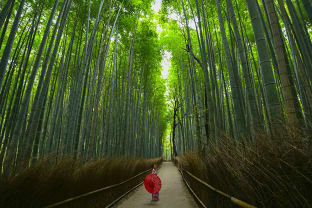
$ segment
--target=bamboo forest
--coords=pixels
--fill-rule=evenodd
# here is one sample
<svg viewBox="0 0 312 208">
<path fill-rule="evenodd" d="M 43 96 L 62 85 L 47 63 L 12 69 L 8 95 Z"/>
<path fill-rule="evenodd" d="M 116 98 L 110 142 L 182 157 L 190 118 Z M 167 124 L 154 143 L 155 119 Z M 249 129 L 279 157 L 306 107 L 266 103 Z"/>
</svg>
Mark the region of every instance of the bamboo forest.
<svg viewBox="0 0 312 208">
<path fill-rule="evenodd" d="M 312 0 L 0 0 L 0 207 L 169 207 L 237 207 L 308 208 L 312 206 Z M 142 183 L 154 166 L 153 174 L 157 173 L 162 182 L 158 201 L 152 200 Z"/>
</svg>

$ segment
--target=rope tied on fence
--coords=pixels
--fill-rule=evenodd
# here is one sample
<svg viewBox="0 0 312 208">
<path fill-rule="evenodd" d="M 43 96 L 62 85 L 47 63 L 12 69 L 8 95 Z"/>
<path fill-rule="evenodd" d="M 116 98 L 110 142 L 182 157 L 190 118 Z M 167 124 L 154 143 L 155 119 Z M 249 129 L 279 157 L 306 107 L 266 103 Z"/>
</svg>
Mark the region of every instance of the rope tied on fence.
<svg viewBox="0 0 312 208">
<path fill-rule="evenodd" d="M 185 179 L 183 175 L 183 171 L 193 178 L 194 179 L 211 190 L 231 200 L 231 202 L 244 208 L 256 208 L 256 206 L 251 205 L 248 203 L 234 197 L 219 190 L 202 180 L 195 176 L 191 173 L 189 171 L 185 170 L 184 169 L 180 167 L 179 170 L 181 172 L 182 176 L 188 187 L 191 191 L 192 193 L 203 207 L 207 207 L 204 204 L 191 188 L 190 186 Z"/>
<path fill-rule="evenodd" d="M 130 181 L 139 176 L 143 175 L 143 174 L 152 170 L 152 168 L 151 168 L 136 175 L 125 181 L 121 182 L 120 183 L 109 186 L 99 189 L 89 192 L 73 197 L 67 199 L 60 202 L 55 203 L 51 205 L 44 207 L 45 208 L 51 208 L 71 202 L 75 200 L 81 199 L 81 198 L 89 196 L 106 190 L 117 187 L 118 186 L 122 185 Z"/>
</svg>

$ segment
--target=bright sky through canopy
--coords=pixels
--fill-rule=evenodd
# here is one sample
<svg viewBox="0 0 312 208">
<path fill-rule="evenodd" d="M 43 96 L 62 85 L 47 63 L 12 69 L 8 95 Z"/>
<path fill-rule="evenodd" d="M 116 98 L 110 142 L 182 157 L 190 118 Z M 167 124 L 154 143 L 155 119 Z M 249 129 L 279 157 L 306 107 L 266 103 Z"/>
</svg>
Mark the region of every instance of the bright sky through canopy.
<svg viewBox="0 0 312 208">
<path fill-rule="evenodd" d="M 153 3 L 152 8 L 155 13 L 158 13 L 161 8 L 162 0 L 155 0 Z"/>
<path fill-rule="evenodd" d="M 165 50 L 162 57 L 162 64 L 161 62 L 162 68 L 162 78 L 167 79 L 168 75 L 168 71 L 170 67 L 171 62 L 170 61 L 171 57 L 172 57 L 171 53 Z"/>
<path fill-rule="evenodd" d="M 161 62 L 162 70 L 162 78 L 167 79 L 168 75 L 168 71 L 170 67 L 170 65 L 171 53 L 167 51 L 164 51 L 162 58 L 162 64 Z M 155 0 L 152 5 L 152 7 L 153 11 L 157 14 L 160 10 L 161 8 L 162 0 Z M 162 30 L 160 25 L 157 25 L 157 32 L 160 33 L 161 31 Z"/>
</svg>

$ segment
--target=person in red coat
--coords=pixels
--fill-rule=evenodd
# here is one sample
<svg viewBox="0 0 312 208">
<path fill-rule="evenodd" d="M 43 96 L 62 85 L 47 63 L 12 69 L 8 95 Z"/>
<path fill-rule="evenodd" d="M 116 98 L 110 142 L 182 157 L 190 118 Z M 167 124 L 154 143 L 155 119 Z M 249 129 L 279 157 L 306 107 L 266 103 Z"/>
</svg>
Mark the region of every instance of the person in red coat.
<svg viewBox="0 0 312 208">
<path fill-rule="evenodd" d="M 152 201 L 158 201 L 159 199 L 159 192 L 157 193 L 152 194 Z M 157 166 L 155 163 L 153 167 L 152 174 L 153 174 L 157 175 Z"/>
</svg>

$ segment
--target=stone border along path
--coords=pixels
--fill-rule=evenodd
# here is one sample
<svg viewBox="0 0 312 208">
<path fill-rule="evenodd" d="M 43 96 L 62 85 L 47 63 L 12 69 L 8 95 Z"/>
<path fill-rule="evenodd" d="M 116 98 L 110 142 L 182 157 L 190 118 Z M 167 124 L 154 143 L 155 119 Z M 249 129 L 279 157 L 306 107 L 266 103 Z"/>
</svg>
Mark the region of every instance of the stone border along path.
<svg viewBox="0 0 312 208">
<path fill-rule="evenodd" d="M 120 202 L 114 207 L 119 208 L 146 208 L 150 207 L 171 208 L 194 208 L 198 207 L 193 198 L 187 189 L 186 185 L 185 185 L 181 175 L 179 171 L 172 162 L 163 162 L 159 171 L 158 170 L 158 175 L 162 181 L 162 187 L 160 191 L 159 196 L 160 200 L 156 202 L 151 201 L 152 197 L 151 194 L 146 191 L 144 185 L 139 187 L 127 196 Z"/>
</svg>

